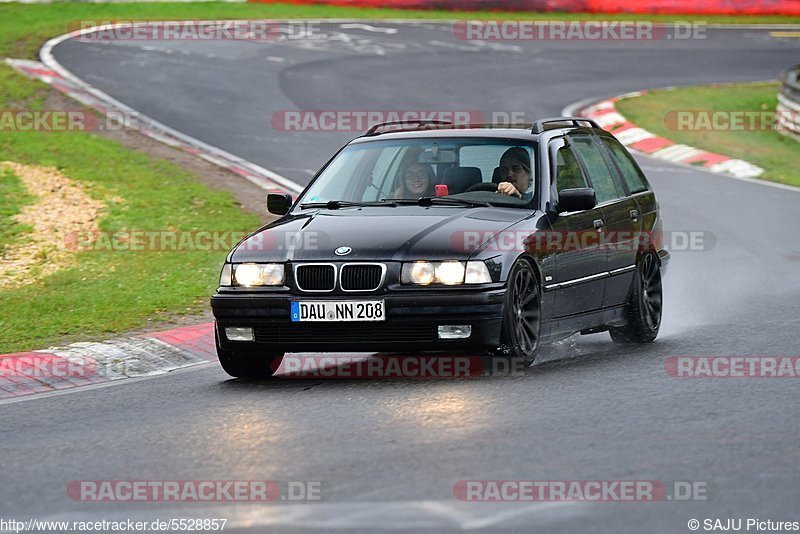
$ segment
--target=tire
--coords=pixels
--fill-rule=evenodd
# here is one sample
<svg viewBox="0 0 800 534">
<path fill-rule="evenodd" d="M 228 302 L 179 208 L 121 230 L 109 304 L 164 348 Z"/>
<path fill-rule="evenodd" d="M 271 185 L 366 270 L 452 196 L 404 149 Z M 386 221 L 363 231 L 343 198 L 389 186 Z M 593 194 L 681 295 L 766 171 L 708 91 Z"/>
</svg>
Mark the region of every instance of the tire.
<svg viewBox="0 0 800 534">
<path fill-rule="evenodd" d="M 660 329 L 663 306 L 662 282 L 659 262 L 656 254 L 652 252 L 647 252 L 639 259 L 632 284 L 631 293 L 625 312 L 627 323 L 624 327 L 610 327 L 609 332 L 613 341 L 620 343 L 648 343 L 655 340 Z"/>
<path fill-rule="evenodd" d="M 508 278 L 508 284 L 503 312 L 503 318 L 501 334 L 501 345 L 495 352 L 494 356 L 512 360 L 523 361 L 527 367 L 532 364 L 535 358 L 539 343 L 541 320 L 541 292 L 536 274 L 530 263 L 524 260 L 519 260 L 513 266 Z"/>
<path fill-rule="evenodd" d="M 220 348 L 219 335 L 215 330 L 216 350 L 220 364 L 225 372 L 229 375 L 235 378 L 263 379 L 272 378 L 284 354 L 268 354 L 257 352 L 233 351 Z"/>
</svg>

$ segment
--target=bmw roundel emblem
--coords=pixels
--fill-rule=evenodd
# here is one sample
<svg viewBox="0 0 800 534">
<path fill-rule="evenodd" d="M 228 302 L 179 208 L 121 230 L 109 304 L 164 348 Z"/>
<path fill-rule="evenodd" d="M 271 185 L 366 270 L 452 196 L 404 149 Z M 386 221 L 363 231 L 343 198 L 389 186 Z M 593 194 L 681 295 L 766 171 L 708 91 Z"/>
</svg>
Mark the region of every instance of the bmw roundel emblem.
<svg viewBox="0 0 800 534">
<path fill-rule="evenodd" d="M 335 249 L 334 253 L 339 256 L 343 256 L 347 255 L 352 251 L 351 247 L 345 246 L 341 246 L 336 249 Z"/>
</svg>

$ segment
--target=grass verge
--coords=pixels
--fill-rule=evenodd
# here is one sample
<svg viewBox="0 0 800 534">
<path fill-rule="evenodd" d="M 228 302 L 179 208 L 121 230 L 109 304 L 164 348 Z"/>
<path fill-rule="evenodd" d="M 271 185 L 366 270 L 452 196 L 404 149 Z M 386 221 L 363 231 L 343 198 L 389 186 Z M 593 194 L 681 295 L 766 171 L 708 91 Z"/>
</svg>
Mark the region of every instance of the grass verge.
<svg viewBox="0 0 800 534">
<path fill-rule="evenodd" d="M 183 314 L 195 314 L 207 309 L 207 300 L 214 287 L 226 251 L 144 252 L 105 250 L 77 252 L 77 266 L 58 271 L 37 283 L 0 291 L 0 353 L 42 348 L 55 343 L 88 339 L 138 328 Z M 170 163 L 127 148 L 110 139 L 86 132 L 0 131 L 0 159 L 32 165 L 52 166 L 68 177 L 79 182 L 91 197 L 105 203 L 105 214 L 99 224 L 101 232 L 140 231 L 246 231 L 258 226 L 260 217 L 242 210 L 231 194 L 214 190 L 198 182 L 195 176 Z M 0 110 L 44 109 L 53 90 L 44 84 L 22 77 L 3 64 L 0 68 Z M 27 192 L 14 174 L 6 172 L 0 176 L 0 247 L 24 237 L 25 228 L 14 224 L 12 218 L 24 204 L 36 201 L 35 192 Z M 10 51 L 7 34 L 0 32 L 5 50 Z"/>
<path fill-rule="evenodd" d="M 31 231 L 30 227 L 14 220 L 14 216 L 20 213 L 20 209 L 25 205 L 32 203 L 36 199 L 25 188 L 19 179 L 9 170 L 0 170 L 0 258 L 8 245 L 24 239 L 24 234 Z"/>
<path fill-rule="evenodd" d="M 776 111 L 779 82 L 756 83 L 713 85 L 649 91 L 643 96 L 622 100 L 617 103 L 617 109 L 633 123 L 653 133 L 680 143 L 748 161 L 765 169 L 762 179 L 800 187 L 800 176 L 797 172 L 797 163 L 800 159 L 800 142 L 772 130 L 732 130 L 688 131 L 677 128 L 675 111 L 742 112 Z M 684 123 L 688 125 L 702 125 L 701 120 Z"/>
</svg>

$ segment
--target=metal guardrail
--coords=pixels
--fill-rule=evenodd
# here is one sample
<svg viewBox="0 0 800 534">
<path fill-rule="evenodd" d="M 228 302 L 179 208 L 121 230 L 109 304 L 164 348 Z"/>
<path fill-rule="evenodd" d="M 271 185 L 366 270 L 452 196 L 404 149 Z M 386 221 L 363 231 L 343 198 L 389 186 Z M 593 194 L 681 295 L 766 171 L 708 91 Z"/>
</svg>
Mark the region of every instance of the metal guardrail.
<svg viewBox="0 0 800 534">
<path fill-rule="evenodd" d="M 800 65 L 796 65 L 782 72 L 781 77 L 782 82 L 778 96 L 777 115 L 777 129 L 794 135 L 796 139 L 800 140 Z"/>
</svg>

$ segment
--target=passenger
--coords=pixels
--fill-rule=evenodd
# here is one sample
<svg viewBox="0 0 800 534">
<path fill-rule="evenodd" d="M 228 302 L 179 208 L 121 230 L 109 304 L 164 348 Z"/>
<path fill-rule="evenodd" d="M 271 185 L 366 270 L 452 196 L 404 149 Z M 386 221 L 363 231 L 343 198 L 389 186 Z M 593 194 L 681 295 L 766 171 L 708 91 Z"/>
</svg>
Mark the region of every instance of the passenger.
<svg viewBox="0 0 800 534">
<path fill-rule="evenodd" d="M 505 151 L 501 158 L 498 166 L 500 179 L 501 180 L 498 184 L 497 192 L 504 195 L 520 197 L 524 200 L 528 200 L 532 198 L 533 194 L 533 184 L 531 178 L 530 156 L 527 150 L 521 147 L 512 147 Z"/>
<path fill-rule="evenodd" d="M 434 191 L 436 176 L 430 165 L 417 163 L 409 166 L 402 174 L 402 184 L 398 190 L 393 194 L 394 198 L 410 198 L 414 199 L 426 196 L 432 196 Z"/>
</svg>

